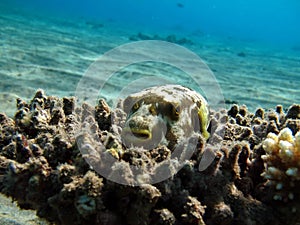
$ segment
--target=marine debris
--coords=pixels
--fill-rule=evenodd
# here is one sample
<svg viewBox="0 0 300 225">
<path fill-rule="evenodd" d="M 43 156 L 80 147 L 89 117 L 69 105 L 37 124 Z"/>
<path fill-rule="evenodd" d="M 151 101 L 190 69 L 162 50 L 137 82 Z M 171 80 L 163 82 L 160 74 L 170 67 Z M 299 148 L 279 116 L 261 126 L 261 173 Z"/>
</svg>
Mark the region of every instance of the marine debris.
<svg viewBox="0 0 300 225">
<path fill-rule="evenodd" d="M 230 109 L 210 113 L 210 139 L 220 138 L 219 133 L 225 132 L 221 147 L 207 146 L 205 138 L 200 135 L 197 139 L 197 146 L 190 159 L 185 161 L 178 173 L 172 173 L 172 168 L 165 166 L 165 162 L 171 160 L 172 150 L 164 145 L 146 151 L 137 146 L 130 147 L 120 144 L 122 129 L 127 117 L 121 106 L 112 110 L 103 99 L 95 107 L 85 104 L 75 109 L 75 98 L 60 98 L 47 95 L 40 89 L 30 102 L 17 99 L 17 111 L 14 118 L 9 118 L 4 114 L 0 114 L 0 192 L 12 197 L 22 208 L 36 209 L 39 216 L 57 224 L 145 225 L 149 224 L 172 225 L 217 225 L 237 225 L 270 224 L 281 225 L 288 224 L 295 225 L 300 222 L 299 209 L 299 183 L 294 168 L 299 168 L 294 159 L 281 157 L 279 151 L 271 151 L 269 138 L 277 137 L 284 142 L 286 136 L 294 138 L 294 150 L 298 149 L 298 133 L 300 129 L 300 105 L 293 105 L 286 111 L 279 105 L 273 110 L 257 109 L 255 113 L 249 112 L 246 106 L 233 105 Z M 85 160 L 95 160 L 101 164 L 108 156 L 115 155 L 119 155 L 109 171 L 109 176 L 114 176 L 122 171 L 125 175 L 121 177 L 129 183 L 133 178 L 132 165 L 142 167 L 163 168 L 171 173 L 171 177 L 155 184 L 147 183 L 138 186 L 118 184 L 97 173 Z M 83 156 L 80 151 L 78 143 L 84 144 L 86 149 L 91 148 L 95 137 L 99 138 L 106 148 L 96 148 L 102 158 Z M 205 171 L 199 171 L 198 168 L 203 152 L 208 150 L 213 151 L 216 156 L 212 164 Z M 270 173 L 270 165 L 283 173 L 295 186 L 286 186 L 284 181 L 280 189 L 276 188 L 281 179 L 275 179 Z M 83 120 L 86 126 L 91 125 L 92 134 L 85 133 L 76 137 L 76 133 Z M 280 193 L 288 193 L 280 200 L 273 197 Z M 279 140 L 278 149 L 284 148 Z M 277 161 L 271 157 L 276 152 Z M 288 196 L 293 191 L 293 198 Z M 82 142 L 75 141 L 80 137 Z M 287 196 L 288 204 L 284 204 Z"/>
</svg>

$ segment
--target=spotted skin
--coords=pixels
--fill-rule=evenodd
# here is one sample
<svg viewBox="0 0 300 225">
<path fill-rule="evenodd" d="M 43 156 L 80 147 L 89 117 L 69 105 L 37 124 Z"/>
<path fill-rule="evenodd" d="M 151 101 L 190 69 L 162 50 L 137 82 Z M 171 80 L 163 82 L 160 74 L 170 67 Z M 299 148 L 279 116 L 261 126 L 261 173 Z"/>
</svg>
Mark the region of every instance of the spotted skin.
<svg viewBox="0 0 300 225">
<path fill-rule="evenodd" d="M 123 103 L 123 109 L 127 114 L 127 118 L 122 133 L 122 139 L 126 146 L 134 146 L 143 147 L 146 149 L 151 149 L 163 144 L 168 146 L 172 150 L 181 141 L 190 137 L 195 132 L 200 132 L 205 139 L 210 138 L 207 129 L 209 122 L 209 114 L 207 102 L 200 94 L 188 88 L 178 85 L 165 85 L 163 86 L 157 86 L 145 89 L 140 92 L 131 95 L 126 98 Z"/>
</svg>

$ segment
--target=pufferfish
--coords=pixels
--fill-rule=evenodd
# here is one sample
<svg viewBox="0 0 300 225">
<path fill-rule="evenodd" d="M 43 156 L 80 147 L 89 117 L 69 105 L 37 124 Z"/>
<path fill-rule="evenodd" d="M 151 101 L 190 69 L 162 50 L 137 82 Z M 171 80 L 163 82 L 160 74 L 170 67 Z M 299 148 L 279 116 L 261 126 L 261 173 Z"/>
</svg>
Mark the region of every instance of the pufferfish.
<svg viewBox="0 0 300 225">
<path fill-rule="evenodd" d="M 161 86 L 157 86 L 145 89 L 137 93 L 129 95 L 123 102 L 123 110 L 127 113 L 127 117 L 121 135 L 123 143 L 128 147 L 134 146 L 141 147 L 145 149 L 152 149 L 161 145 L 166 145 L 170 150 L 174 150 L 177 144 L 184 140 L 188 139 L 195 132 L 201 133 L 205 139 L 209 139 L 209 133 L 207 130 L 209 123 L 209 113 L 207 101 L 199 93 L 181 85 L 165 85 Z"/>
</svg>

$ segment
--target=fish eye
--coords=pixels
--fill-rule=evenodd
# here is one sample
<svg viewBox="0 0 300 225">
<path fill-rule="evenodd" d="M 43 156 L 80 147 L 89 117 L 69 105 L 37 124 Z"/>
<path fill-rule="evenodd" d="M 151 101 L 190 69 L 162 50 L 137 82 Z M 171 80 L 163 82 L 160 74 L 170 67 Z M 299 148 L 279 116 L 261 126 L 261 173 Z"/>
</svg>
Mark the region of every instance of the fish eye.
<svg viewBox="0 0 300 225">
<path fill-rule="evenodd" d="M 175 106 L 174 107 L 174 111 L 175 115 L 179 116 L 178 115 L 180 114 L 181 110 L 181 109 L 179 105 Z"/>
<path fill-rule="evenodd" d="M 149 112 L 153 115 L 156 115 L 157 114 L 157 110 L 155 105 L 151 105 L 149 108 Z"/>
<path fill-rule="evenodd" d="M 138 110 L 140 106 L 139 102 L 137 102 L 132 106 L 134 107 L 132 107 L 134 111 Z"/>
<path fill-rule="evenodd" d="M 181 108 L 179 104 L 172 104 L 171 113 L 171 117 L 176 120 L 178 119 L 181 112 Z"/>
</svg>

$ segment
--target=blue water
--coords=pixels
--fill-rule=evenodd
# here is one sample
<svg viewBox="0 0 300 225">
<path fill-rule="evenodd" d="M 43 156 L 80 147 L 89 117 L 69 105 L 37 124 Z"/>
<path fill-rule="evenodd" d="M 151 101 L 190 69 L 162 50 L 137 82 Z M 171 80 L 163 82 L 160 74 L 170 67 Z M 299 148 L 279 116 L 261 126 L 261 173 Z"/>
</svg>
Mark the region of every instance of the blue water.
<svg viewBox="0 0 300 225">
<path fill-rule="evenodd" d="M 177 40 L 186 39 L 187 43 L 180 44 L 201 57 L 208 65 L 213 72 L 222 90 L 225 100 L 245 104 L 253 111 L 258 107 L 273 108 L 278 104 L 288 107 L 294 103 L 300 103 L 300 1 L 296 0 L 250 0 L 176 0 L 88 0 L 84 1 L 74 0 L 0 0 L 0 110 L 12 115 L 15 110 L 15 97 L 30 99 L 38 88 L 44 89 L 47 94 L 62 96 L 74 95 L 79 81 L 93 62 L 102 54 L 116 47 L 136 40 L 151 39 L 168 40 L 168 36 Z M 154 73 L 159 76 L 162 74 L 166 77 L 176 77 L 178 83 L 194 88 L 193 82 L 170 68 L 150 68 L 143 66 L 130 72 L 121 71 L 120 80 L 109 83 L 106 98 L 124 97 L 117 94 L 131 79 Z"/>
<path fill-rule="evenodd" d="M 296 0 L 253 0 L 249 1 L 243 0 L 230 0 L 226 1 L 222 0 L 153 0 L 88 0 L 84 1 L 74 0 L 53 0 L 49 1 L 37 0 L 4 0 L 10 5 L 31 10 L 37 12 L 68 17 L 81 17 L 89 19 L 102 20 L 114 20 L 130 24 L 150 27 L 156 29 L 170 29 L 175 27 L 190 31 L 199 30 L 205 33 L 248 40 L 253 40 L 273 44 L 300 46 L 300 1 Z"/>
</svg>

